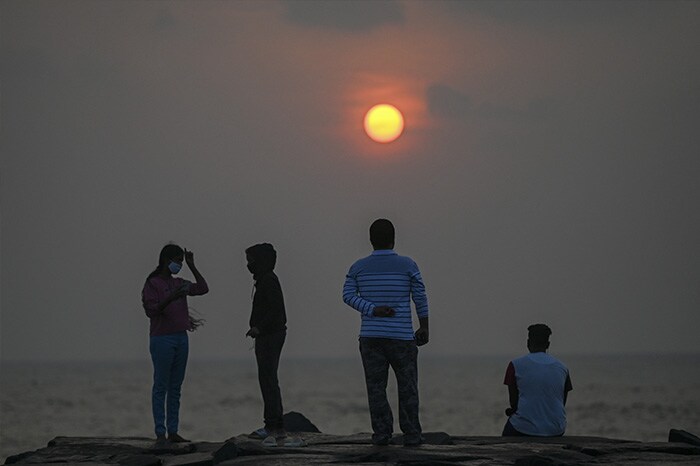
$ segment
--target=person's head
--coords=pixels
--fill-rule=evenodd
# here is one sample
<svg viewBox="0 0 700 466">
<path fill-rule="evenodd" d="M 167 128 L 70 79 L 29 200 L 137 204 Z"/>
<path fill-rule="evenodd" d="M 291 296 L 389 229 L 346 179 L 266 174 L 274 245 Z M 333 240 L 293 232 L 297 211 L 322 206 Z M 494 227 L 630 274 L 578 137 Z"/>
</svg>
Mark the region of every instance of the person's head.
<svg viewBox="0 0 700 466">
<path fill-rule="evenodd" d="M 258 276 L 266 272 L 273 270 L 276 264 L 276 252 L 273 246 L 268 243 L 261 243 L 250 247 L 245 250 L 248 270 L 255 276 Z"/>
<path fill-rule="evenodd" d="M 149 278 L 155 275 L 162 274 L 177 274 L 181 269 L 184 258 L 184 250 L 179 246 L 175 244 L 167 244 L 160 250 L 158 266 L 149 276 Z"/>
<path fill-rule="evenodd" d="M 528 336 L 527 345 L 528 349 L 531 353 L 538 352 L 546 352 L 550 345 L 549 338 L 552 333 L 551 329 L 546 324 L 532 324 L 528 328 Z"/>
<path fill-rule="evenodd" d="M 393 249 L 395 242 L 395 230 L 392 222 L 386 219 L 376 219 L 370 227 L 370 242 L 375 250 L 382 249 Z"/>
</svg>

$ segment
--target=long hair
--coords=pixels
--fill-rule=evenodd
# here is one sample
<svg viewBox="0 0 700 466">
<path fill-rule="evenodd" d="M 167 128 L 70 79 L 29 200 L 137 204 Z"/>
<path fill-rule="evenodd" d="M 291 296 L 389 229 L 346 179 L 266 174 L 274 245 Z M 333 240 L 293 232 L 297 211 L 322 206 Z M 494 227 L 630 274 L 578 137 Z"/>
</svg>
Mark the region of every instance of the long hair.
<svg viewBox="0 0 700 466">
<path fill-rule="evenodd" d="M 148 275 L 147 280 L 159 274 L 163 269 L 167 267 L 170 261 L 175 258 L 180 257 L 184 255 L 184 250 L 179 246 L 175 244 L 166 244 L 161 250 L 159 256 L 159 260 L 158 265 L 153 272 Z"/>
<path fill-rule="evenodd" d="M 148 275 L 146 282 L 151 278 L 161 273 L 161 271 L 168 267 L 171 260 L 184 255 L 184 250 L 179 245 L 173 244 L 167 244 L 160 250 L 158 266 Z M 192 308 L 188 307 L 188 314 L 190 325 L 188 329 L 190 332 L 195 331 L 204 324 L 205 320 L 197 311 Z"/>
</svg>

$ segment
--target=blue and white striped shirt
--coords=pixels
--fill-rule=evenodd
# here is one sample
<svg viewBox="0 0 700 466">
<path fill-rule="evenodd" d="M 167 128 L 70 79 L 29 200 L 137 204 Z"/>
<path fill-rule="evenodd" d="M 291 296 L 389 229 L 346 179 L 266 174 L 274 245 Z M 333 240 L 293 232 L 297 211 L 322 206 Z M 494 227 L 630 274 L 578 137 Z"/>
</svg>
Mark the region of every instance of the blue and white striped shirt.
<svg viewBox="0 0 700 466">
<path fill-rule="evenodd" d="M 343 301 L 361 313 L 362 321 L 360 337 L 387 338 L 401 340 L 414 340 L 410 300 L 413 299 L 418 317 L 423 318 L 428 317 L 429 313 L 427 298 L 421 275 L 417 265 L 411 258 L 399 255 L 392 250 L 375 250 L 371 255 L 359 260 L 352 265 L 346 277 L 343 292 Z M 391 317 L 375 317 L 373 313 L 376 306 L 389 306 L 397 312 Z"/>
</svg>

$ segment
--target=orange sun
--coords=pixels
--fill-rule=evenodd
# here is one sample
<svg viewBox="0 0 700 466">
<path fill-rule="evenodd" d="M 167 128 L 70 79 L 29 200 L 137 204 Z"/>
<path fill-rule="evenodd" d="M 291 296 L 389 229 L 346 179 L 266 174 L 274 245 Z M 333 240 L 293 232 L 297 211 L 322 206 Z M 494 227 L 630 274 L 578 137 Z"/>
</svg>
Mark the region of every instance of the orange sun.
<svg viewBox="0 0 700 466">
<path fill-rule="evenodd" d="M 366 114 L 364 120 L 364 129 L 368 136 L 374 141 L 382 143 L 388 143 L 394 141 L 402 134 L 404 127 L 404 120 L 400 111 L 392 105 L 386 104 L 379 104 L 372 107 Z"/>
</svg>

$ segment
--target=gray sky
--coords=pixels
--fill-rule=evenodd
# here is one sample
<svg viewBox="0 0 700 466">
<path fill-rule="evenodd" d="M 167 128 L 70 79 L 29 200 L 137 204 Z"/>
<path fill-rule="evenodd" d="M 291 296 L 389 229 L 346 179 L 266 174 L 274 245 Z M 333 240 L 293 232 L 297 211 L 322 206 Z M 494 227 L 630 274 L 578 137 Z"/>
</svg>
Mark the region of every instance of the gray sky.
<svg viewBox="0 0 700 466">
<path fill-rule="evenodd" d="M 546 321 L 553 329 L 553 352 L 700 352 L 700 20 L 699 2 L 282 2 L 23 1 L 0 2 L 2 46 L 1 297 L 1 347 L 3 360 L 147 358 L 148 321 L 139 302 L 145 276 L 156 266 L 159 249 L 170 240 L 192 249 L 212 292 L 189 301 L 208 321 L 191 339 L 191 358 L 250 356 L 246 338 L 252 281 L 245 267 L 243 249 L 263 240 L 275 244 L 289 321 L 287 356 L 355 356 L 360 315 L 341 302 L 343 276 L 354 260 L 369 253 L 368 226 L 376 217 L 390 218 L 397 227 L 397 252 L 414 257 L 423 272 L 431 307 L 431 341 L 424 354 L 522 353 L 527 324 Z M 407 130 L 396 142 L 383 145 L 370 141 L 361 128 L 365 110 L 386 101 L 403 111 Z"/>
</svg>

